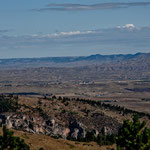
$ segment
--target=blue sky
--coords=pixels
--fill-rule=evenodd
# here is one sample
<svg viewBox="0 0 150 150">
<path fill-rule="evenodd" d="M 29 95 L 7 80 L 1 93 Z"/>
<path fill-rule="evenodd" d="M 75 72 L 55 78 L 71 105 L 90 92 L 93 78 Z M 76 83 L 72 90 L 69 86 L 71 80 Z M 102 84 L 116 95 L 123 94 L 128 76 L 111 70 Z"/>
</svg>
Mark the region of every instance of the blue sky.
<svg viewBox="0 0 150 150">
<path fill-rule="evenodd" d="M 150 0 L 141 1 L 143 0 L 10 0 L 4 0 L 0 2 L 0 58 L 36 57 L 61 56 L 74 56 L 96 54 L 121 54 L 143 52 L 150 52 Z"/>
</svg>

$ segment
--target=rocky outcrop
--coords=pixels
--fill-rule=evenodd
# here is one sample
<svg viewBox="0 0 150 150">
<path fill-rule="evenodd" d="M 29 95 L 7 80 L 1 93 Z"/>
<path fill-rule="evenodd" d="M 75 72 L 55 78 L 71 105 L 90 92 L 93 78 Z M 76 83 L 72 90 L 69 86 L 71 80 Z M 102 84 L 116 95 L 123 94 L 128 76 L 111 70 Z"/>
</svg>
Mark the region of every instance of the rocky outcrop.
<svg viewBox="0 0 150 150">
<path fill-rule="evenodd" d="M 77 119 L 70 119 L 67 125 L 58 124 L 54 119 L 49 117 L 48 119 L 45 119 L 37 115 L 31 115 L 29 116 L 25 114 L 18 114 L 12 113 L 10 114 L 1 114 L 0 117 L 0 126 L 5 125 L 8 127 L 6 128 L 11 128 L 24 131 L 27 132 L 33 133 L 42 134 L 48 135 L 54 137 L 60 137 L 66 139 L 66 138 L 68 139 L 81 140 L 85 138 L 88 130 L 89 131 L 90 130 L 95 136 L 95 137 L 99 135 L 97 134 L 101 134 L 101 130 L 98 130 L 95 126 L 95 128 L 90 129 L 81 122 L 76 120 Z M 107 134 L 111 134 L 113 133 L 113 129 L 111 127 L 107 126 L 104 125 L 103 128 L 105 135 Z M 94 119 L 94 116 L 93 117 Z"/>
<path fill-rule="evenodd" d="M 86 137 L 86 133 L 87 127 L 83 125 L 83 124 L 76 121 L 70 121 L 69 126 L 70 132 L 69 133 L 69 137 L 73 138 L 74 139 L 79 140 Z"/>
<path fill-rule="evenodd" d="M 55 120 L 53 119 L 44 120 L 42 117 L 37 116 L 29 116 L 21 114 L 17 115 L 18 114 L 1 114 L 0 117 L 0 126 L 5 125 L 8 127 L 6 128 L 11 128 L 19 130 L 23 130 L 23 131 L 32 133 L 43 134 L 55 137 L 60 137 L 65 139 L 68 137 L 72 138 L 73 139 L 80 139 L 85 137 L 86 135 L 86 128 L 82 123 L 78 123 L 77 121 L 70 122 L 68 127 L 65 127 L 55 122 Z"/>
</svg>

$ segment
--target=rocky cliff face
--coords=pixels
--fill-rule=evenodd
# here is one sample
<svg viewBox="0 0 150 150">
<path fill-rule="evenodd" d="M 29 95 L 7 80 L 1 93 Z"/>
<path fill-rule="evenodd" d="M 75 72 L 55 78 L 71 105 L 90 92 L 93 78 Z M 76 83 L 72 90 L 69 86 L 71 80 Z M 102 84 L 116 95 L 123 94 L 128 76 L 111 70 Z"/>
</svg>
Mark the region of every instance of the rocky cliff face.
<svg viewBox="0 0 150 150">
<path fill-rule="evenodd" d="M 43 134 L 51 136 L 64 138 L 64 139 L 68 137 L 68 136 L 74 139 L 80 139 L 85 137 L 86 133 L 86 127 L 81 123 L 79 123 L 75 121 L 74 122 L 70 122 L 69 127 L 64 127 L 61 125 L 55 122 L 55 120 L 53 119 L 44 120 L 42 117 L 38 117 L 28 116 L 20 114 L 21 115 L 13 114 L 1 114 L 0 117 L 0 124 L 1 126 L 5 125 L 8 127 L 6 128 L 11 128 L 25 131 L 26 132 L 41 134 Z"/>
<path fill-rule="evenodd" d="M 11 128 L 24 131 L 27 132 L 39 134 L 43 134 L 48 135 L 54 137 L 60 137 L 65 139 L 68 138 L 78 140 L 85 138 L 86 136 L 87 131 L 89 131 L 89 129 L 83 124 L 82 123 L 75 120 L 70 120 L 68 126 L 63 126 L 57 123 L 54 119 L 50 118 L 46 120 L 41 117 L 37 116 L 34 116 L 30 115 L 30 116 L 23 114 L 19 114 L 11 113 L 13 114 L 4 113 L 0 115 L 0 126 L 6 125 L 8 127 L 6 128 Z M 108 127 L 104 127 L 105 133 L 110 134 L 112 133 L 112 130 Z M 99 131 L 95 129 L 95 130 L 91 131 L 95 134 L 96 137 L 99 133 Z"/>
</svg>

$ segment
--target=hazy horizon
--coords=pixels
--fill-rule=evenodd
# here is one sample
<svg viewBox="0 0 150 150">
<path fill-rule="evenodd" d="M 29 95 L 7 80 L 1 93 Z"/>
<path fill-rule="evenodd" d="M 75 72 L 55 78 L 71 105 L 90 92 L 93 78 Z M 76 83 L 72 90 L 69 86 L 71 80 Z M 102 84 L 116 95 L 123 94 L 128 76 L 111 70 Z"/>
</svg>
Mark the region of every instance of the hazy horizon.
<svg viewBox="0 0 150 150">
<path fill-rule="evenodd" d="M 51 56 L 37 57 L 15 57 L 1 58 L 0 59 L 37 59 L 40 58 L 38 59 L 43 58 L 52 58 L 50 57 L 54 58 L 57 57 L 55 58 L 61 57 L 59 58 L 64 57 L 87 57 L 97 55 L 106 56 L 121 55 L 129 55 L 144 54 L 149 54 L 150 52 L 144 53 L 146 52 L 140 53 L 142 52 L 138 52 L 136 53 L 125 53 L 127 54 L 120 53 L 116 54 L 118 53 L 110 54 L 98 54 L 98 53 L 87 55 L 80 55 L 68 56 L 70 55 L 66 56 L 67 55 L 61 56 Z"/>
</svg>

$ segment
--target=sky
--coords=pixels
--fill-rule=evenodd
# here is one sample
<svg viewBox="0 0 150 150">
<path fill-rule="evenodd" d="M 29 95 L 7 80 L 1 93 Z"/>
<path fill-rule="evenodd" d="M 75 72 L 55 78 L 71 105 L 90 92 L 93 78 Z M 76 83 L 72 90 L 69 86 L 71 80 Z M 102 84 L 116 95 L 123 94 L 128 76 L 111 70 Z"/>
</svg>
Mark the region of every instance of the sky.
<svg viewBox="0 0 150 150">
<path fill-rule="evenodd" d="M 0 58 L 21 58 L 65 56 L 85 56 L 95 54 L 102 54 L 106 55 L 115 54 L 133 54 L 139 52 L 147 53 L 150 52 L 150 0 L 0 0 Z"/>
</svg>

